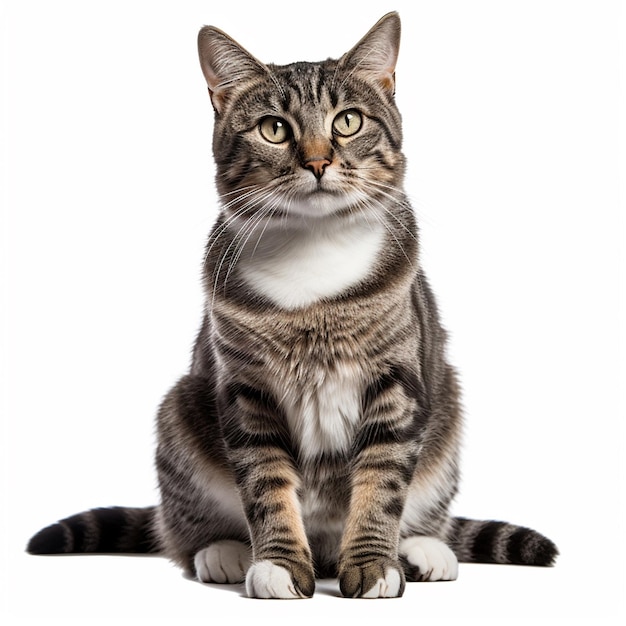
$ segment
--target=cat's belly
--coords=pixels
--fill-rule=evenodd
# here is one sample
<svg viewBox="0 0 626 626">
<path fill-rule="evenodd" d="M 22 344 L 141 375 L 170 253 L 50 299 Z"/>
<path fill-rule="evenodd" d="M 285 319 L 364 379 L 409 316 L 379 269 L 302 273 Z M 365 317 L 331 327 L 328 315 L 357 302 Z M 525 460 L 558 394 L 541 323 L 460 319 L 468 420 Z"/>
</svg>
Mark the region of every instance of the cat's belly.
<svg viewBox="0 0 626 626">
<path fill-rule="evenodd" d="M 347 458 L 330 455 L 320 459 L 311 459 L 302 469 L 301 510 L 307 536 L 318 570 L 318 575 L 325 577 L 335 576 L 338 557 L 350 500 L 350 484 Z"/>
</svg>

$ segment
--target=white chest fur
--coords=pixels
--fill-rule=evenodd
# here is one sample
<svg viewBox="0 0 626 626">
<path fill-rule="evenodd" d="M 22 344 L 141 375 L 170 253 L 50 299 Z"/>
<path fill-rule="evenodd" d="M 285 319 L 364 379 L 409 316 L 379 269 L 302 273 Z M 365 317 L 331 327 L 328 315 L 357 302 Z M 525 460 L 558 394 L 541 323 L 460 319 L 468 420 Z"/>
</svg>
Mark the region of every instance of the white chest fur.
<svg viewBox="0 0 626 626">
<path fill-rule="evenodd" d="M 283 393 L 282 402 L 292 435 L 299 445 L 302 456 L 306 458 L 314 457 L 324 452 L 344 452 L 348 450 L 361 414 L 361 402 L 363 386 L 360 368 L 342 363 L 331 370 L 320 370 L 314 373 L 315 379 L 309 378 L 304 388 L 290 389 Z"/>
<path fill-rule="evenodd" d="M 384 241 L 384 227 L 375 219 L 368 221 L 364 219 L 337 224 L 337 219 L 314 220 L 289 230 L 278 228 L 259 229 L 259 237 L 252 235 L 237 266 L 249 286 L 283 308 L 294 309 L 306 306 L 325 298 L 332 298 L 366 278 L 373 268 Z"/>
</svg>

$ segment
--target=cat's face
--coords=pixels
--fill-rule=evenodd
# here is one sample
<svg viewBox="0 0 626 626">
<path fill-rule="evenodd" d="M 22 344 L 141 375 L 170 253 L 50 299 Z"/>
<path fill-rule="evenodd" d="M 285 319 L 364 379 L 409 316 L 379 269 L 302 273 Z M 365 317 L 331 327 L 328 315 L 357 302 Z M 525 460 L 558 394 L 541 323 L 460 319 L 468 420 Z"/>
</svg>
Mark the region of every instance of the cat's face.
<svg viewBox="0 0 626 626">
<path fill-rule="evenodd" d="M 377 210 L 377 204 L 400 190 L 405 162 L 401 152 L 400 117 L 394 102 L 394 71 L 399 41 L 399 20 L 394 13 L 384 18 L 349 52 L 337 61 L 331 60 L 319 63 L 296 63 L 285 66 L 263 65 L 225 34 L 211 27 L 204 28 L 199 35 L 200 58 L 215 109 L 214 152 L 218 170 L 217 183 L 224 207 L 230 216 L 264 219 L 315 218 Z"/>
</svg>

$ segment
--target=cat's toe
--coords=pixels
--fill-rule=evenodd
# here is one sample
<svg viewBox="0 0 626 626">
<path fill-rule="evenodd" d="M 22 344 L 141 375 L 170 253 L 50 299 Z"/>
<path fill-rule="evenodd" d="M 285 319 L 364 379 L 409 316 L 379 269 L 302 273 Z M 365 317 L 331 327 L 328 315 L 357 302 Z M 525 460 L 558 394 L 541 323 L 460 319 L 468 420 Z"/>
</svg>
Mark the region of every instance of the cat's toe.
<svg viewBox="0 0 626 626">
<path fill-rule="evenodd" d="M 424 536 L 413 536 L 405 539 L 400 542 L 399 550 L 402 557 L 406 558 L 409 579 L 415 581 L 446 581 L 455 580 L 458 575 L 458 562 L 456 556 L 448 546 L 437 538 Z"/>
<path fill-rule="evenodd" d="M 252 565 L 246 577 L 246 590 L 249 597 L 258 598 L 293 599 L 312 597 L 315 583 L 312 572 L 301 572 L 301 576 L 297 578 L 286 568 L 268 560 L 262 560 Z"/>
<path fill-rule="evenodd" d="M 243 582 L 250 565 L 250 550 L 248 546 L 241 542 L 229 540 L 225 540 L 216 542 L 201 550 L 194 557 L 195 568 L 198 579 L 203 582 L 222 583 L 236 583 Z"/>
<path fill-rule="evenodd" d="M 392 561 L 382 559 L 359 565 L 348 566 L 340 569 L 339 580 L 341 592 L 345 597 L 372 598 L 394 598 L 402 595 L 405 587 L 405 580 L 401 568 Z"/>
<path fill-rule="evenodd" d="M 368 590 L 360 597 L 367 598 L 392 598 L 400 596 L 404 583 L 402 576 L 399 570 L 394 568 L 388 568 L 385 573 L 384 577 L 378 579 L 374 585 Z"/>
</svg>

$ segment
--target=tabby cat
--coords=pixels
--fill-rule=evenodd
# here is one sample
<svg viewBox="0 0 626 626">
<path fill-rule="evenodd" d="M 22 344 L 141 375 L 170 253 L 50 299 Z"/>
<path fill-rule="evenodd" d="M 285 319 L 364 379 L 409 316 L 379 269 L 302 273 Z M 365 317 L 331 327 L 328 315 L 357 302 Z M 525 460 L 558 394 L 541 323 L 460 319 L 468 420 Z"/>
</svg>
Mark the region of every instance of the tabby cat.
<svg viewBox="0 0 626 626">
<path fill-rule="evenodd" d="M 404 193 L 401 118 L 394 101 L 395 69 L 400 37 L 400 18 L 395 12 L 385 16 L 341 59 L 281 66 L 261 63 L 219 29 L 204 26 L 199 34 L 199 55 L 215 114 L 213 146 L 221 211 L 208 240 L 204 268 L 206 307 L 189 371 L 165 398 L 159 411 L 156 461 L 162 502 L 157 507 L 98 509 L 75 515 L 40 531 L 28 544 L 30 553 L 162 552 L 203 582 L 245 583 L 248 596 L 262 598 L 307 598 L 314 594 L 316 577 L 337 577 L 343 596 L 373 598 L 402 596 L 406 581 L 455 580 L 459 561 L 552 565 L 558 551 L 552 542 L 533 530 L 500 522 L 480 522 L 449 516 L 449 506 L 457 490 L 461 418 L 457 380 L 445 356 L 445 337 L 431 290 L 420 266 L 416 218 Z"/>
</svg>

